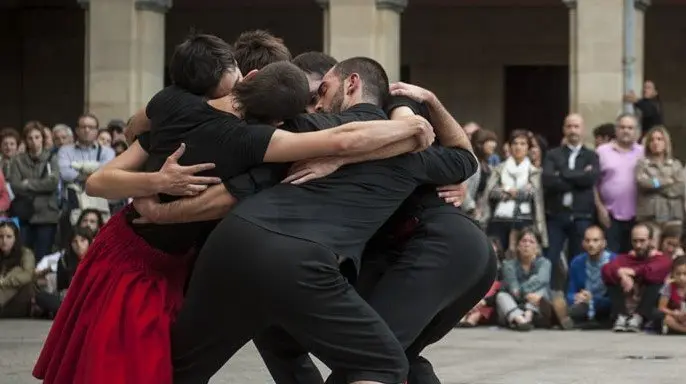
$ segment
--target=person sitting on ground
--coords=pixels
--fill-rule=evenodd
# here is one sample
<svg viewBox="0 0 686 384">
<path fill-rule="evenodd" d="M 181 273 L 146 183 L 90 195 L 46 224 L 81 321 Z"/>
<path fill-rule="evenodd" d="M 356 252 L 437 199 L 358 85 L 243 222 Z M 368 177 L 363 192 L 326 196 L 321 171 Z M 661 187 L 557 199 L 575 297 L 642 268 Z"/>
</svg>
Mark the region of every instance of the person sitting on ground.
<svg viewBox="0 0 686 384">
<path fill-rule="evenodd" d="M 65 296 L 76 271 L 77 266 L 81 262 L 94 238 L 95 232 L 87 227 L 77 227 L 74 231 L 69 247 L 62 251 L 60 259 L 54 267 L 55 271 L 51 269 L 46 270 L 55 273 L 56 286 L 54 292 L 50 292 L 46 290 L 37 293 L 35 299 L 35 303 L 40 310 L 49 318 L 54 318 Z"/>
<path fill-rule="evenodd" d="M 632 250 L 626 254 L 620 254 L 612 261 L 602 267 L 602 276 L 610 297 L 613 315 L 617 317 L 613 327 L 614 332 L 639 332 L 642 328 L 645 319 L 651 318 L 659 295 L 659 291 L 671 269 L 671 259 L 653 248 L 653 229 L 650 225 L 639 223 L 634 226 L 631 233 Z"/>
<path fill-rule="evenodd" d="M 495 302 L 499 320 L 503 324 L 513 329 L 523 331 L 531 330 L 535 324 L 539 326 L 546 326 L 550 325 L 551 309 L 550 301 L 551 295 L 550 289 L 551 265 L 549 260 L 541 256 L 540 245 L 536 232 L 530 228 L 524 228 L 519 234 L 516 240 L 516 254 L 515 258 L 504 261 L 502 265 L 502 290 L 496 294 Z"/>
<path fill-rule="evenodd" d="M 576 325 L 588 325 L 589 320 L 602 322 L 611 319 L 611 303 L 607 293 L 607 288 L 602 280 L 601 270 L 603 266 L 614 259 L 616 255 L 608 250 L 603 230 L 597 226 L 591 226 L 585 231 L 583 246 L 585 252 L 574 258 L 569 268 L 569 279 L 567 293 L 567 300 L 569 307 L 569 314 Z"/>
<path fill-rule="evenodd" d="M 665 284 L 660 293 L 658 305 L 658 309 L 663 318 L 662 334 L 671 333 L 686 334 L 686 256 L 679 256 L 673 260 L 671 272 L 671 282 Z"/>
<path fill-rule="evenodd" d="M 668 225 L 663 230 L 660 237 L 659 248 L 662 253 L 672 258 L 673 259 L 680 256 L 684 256 L 685 254 L 684 250 L 681 243 L 682 231 L 680 225 Z"/>
<path fill-rule="evenodd" d="M 31 250 L 23 246 L 17 225 L 12 221 L 8 220 L 0 222 L 0 318 L 15 318 L 28 317 L 34 292 L 33 277 L 35 266 L 35 259 Z"/>
</svg>

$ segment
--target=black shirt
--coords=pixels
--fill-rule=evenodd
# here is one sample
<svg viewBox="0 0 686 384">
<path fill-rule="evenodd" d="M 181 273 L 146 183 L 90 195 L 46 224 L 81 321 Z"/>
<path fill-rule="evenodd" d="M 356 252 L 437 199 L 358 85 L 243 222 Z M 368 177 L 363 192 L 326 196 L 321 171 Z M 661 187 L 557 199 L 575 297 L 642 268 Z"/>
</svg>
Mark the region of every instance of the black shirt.
<svg viewBox="0 0 686 384">
<path fill-rule="evenodd" d="M 476 171 L 477 165 L 474 156 L 466 150 L 440 147 L 432 147 L 420 153 L 403 155 L 388 159 L 344 166 L 329 176 L 309 182 L 303 185 L 280 184 L 245 199 L 232 210 L 233 214 L 271 231 L 315 242 L 327 247 L 338 255 L 353 259 L 357 267 L 366 242 L 414 191 L 421 184 L 446 184 L 464 181 Z M 383 111 L 371 105 L 359 105 L 345 111 L 361 120 L 377 120 L 384 115 Z M 321 125 L 316 128 L 322 129 L 331 127 L 341 115 L 312 115 L 309 122 Z"/>
<path fill-rule="evenodd" d="M 246 123 L 234 115 L 217 110 L 207 104 L 205 100 L 173 86 L 161 91 L 153 97 L 148 105 L 146 113 L 152 124 L 151 132 L 140 137 L 140 144 L 150 155 L 144 166 L 146 171 L 158 171 L 166 160 L 182 143 L 186 143 L 186 151 L 179 161 L 180 165 L 190 165 L 202 163 L 216 163 L 215 168 L 199 175 L 214 176 L 226 180 L 243 173 L 262 162 L 275 128 L 265 125 L 248 127 Z M 217 223 L 217 221 L 162 225 L 153 224 L 133 225 L 134 231 L 154 247 L 163 251 L 175 254 L 184 253 L 194 247 L 198 247 Z M 174 196 L 160 195 L 161 202 L 168 202 L 180 198 Z M 130 222 L 140 216 L 133 210 L 127 217 Z"/>
</svg>

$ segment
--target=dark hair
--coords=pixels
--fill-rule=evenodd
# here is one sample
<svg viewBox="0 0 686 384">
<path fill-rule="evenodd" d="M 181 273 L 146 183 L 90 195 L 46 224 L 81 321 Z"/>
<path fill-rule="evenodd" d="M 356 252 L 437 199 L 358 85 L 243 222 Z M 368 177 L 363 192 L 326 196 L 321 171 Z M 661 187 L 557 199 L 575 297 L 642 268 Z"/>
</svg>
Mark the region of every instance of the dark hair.
<svg viewBox="0 0 686 384">
<path fill-rule="evenodd" d="M 127 125 L 123 120 L 119 119 L 113 119 L 109 121 L 109 122 L 106 129 L 111 133 L 109 134 L 114 135 L 114 133 L 118 133 L 119 134 L 123 133 Z"/>
<path fill-rule="evenodd" d="M 85 118 L 90 118 L 96 121 L 96 128 L 98 128 L 100 127 L 100 123 L 98 118 L 92 113 L 88 112 L 90 113 L 86 113 L 79 116 L 77 120 L 77 128 L 78 126 L 80 121 Z"/>
<path fill-rule="evenodd" d="M 102 212 L 96 209 L 91 208 L 87 208 L 82 210 L 76 222 L 76 228 L 80 227 L 81 222 L 86 215 L 91 214 L 91 213 L 96 215 L 97 216 L 98 224 L 98 228 L 101 228 L 104 224 L 104 220 Z"/>
<path fill-rule="evenodd" d="M 127 150 L 128 149 L 128 145 L 126 142 L 119 140 L 121 141 L 116 141 L 112 143 L 112 148 L 116 153 L 116 149 L 120 147 L 123 149 L 122 152 Z"/>
<path fill-rule="evenodd" d="M 615 137 L 615 124 L 611 123 L 604 123 L 594 128 L 593 133 L 594 137 L 609 137 L 610 139 L 614 139 Z"/>
<path fill-rule="evenodd" d="M 290 61 L 292 57 L 290 52 L 284 44 L 283 40 L 274 36 L 267 31 L 263 30 L 245 31 L 238 37 L 234 44 L 235 56 L 243 76 L 253 70 L 260 70 L 270 64 L 281 61 Z"/>
<path fill-rule="evenodd" d="M 671 269 L 672 274 L 679 266 L 686 265 L 686 256 L 682 256 L 679 256 L 673 259 Z"/>
<path fill-rule="evenodd" d="M 78 256 L 74 251 L 72 245 L 73 240 L 78 236 L 82 237 L 88 241 L 91 245 L 96 234 L 96 233 L 89 228 L 75 227 L 66 247 L 63 259 L 64 267 L 69 270 L 74 270 L 78 263 Z"/>
<path fill-rule="evenodd" d="M 7 255 L 0 254 L 0 272 L 4 272 L 21 265 L 21 261 L 23 245 L 20 236 L 19 229 L 16 224 L 12 221 L 6 219 L 0 222 L 0 228 L 7 227 L 11 229 L 15 237 L 15 241 L 12 247 Z"/>
<path fill-rule="evenodd" d="M 491 236 L 488 238 L 490 245 L 491 243 L 491 248 L 494 248 L 494 252 L 496 257 L 497 257 L 498 262 L 502 262 L 505 258 L 505 253 L 502 244 L 500 240 L 497 236 Z"/>
<path fill-rule="evenodd" d="M 370 58 L 364 57 L 355 57 L 341 61 L 332 68 L 341 81 L 355 73 L 359 75 L 363 83 L 362 87 L 363 97 L 366 101 L 374 104 L 380 107 L 386 104 L 389 97 L 389 82 L 388 77 L 383 67 L 376 61 Z"/>
<path fill-rule="evenodd" d="M 270 123 L 294 117 L 304 110 L 310 98 L 308 82 L 305 73 L 290 62 L 282 61 L 267 65 L 252 77 L 236 85 L 232 91 L 244 112 L 247 120 L 255 120 L 265 123 Z"/>
<path fill-rule="evenodd" d="M 291 61 L 307 74 L 315 74 L 322 77 L 332 68 L 337 64 L 336 59 L 324 53 L 315 51 L 311 51 L 300 54 Z"/>
<path fill-rule="evenodd" d="M 471 141 L 475 154 L 478 159 L 483 162 L 487 161 L 486 155 L 483 149 L 484 144 L 489 141 L 498 141 L 497 135 L 492 131 L 485 129 L 480 129 L 472 134 Z"/>
<path fill-rule="evenodd" d="M 527 143 L 529 149 L 533 146 L 532 139 L 532 133 L 526 130 L 521 130 L 517 129 L 519 130 L 513 130 L 510 135 L 508 142 L 508 144 L 513 145 L 514 141 L 519 138 L 524 138 Z"/>
<path fill-rule="evenodd" d="M 661 241 L 666 238 L 678 238 L 680 239 L 682 235 L 682 229 L 680 225 L 668 225 L 664 227 L 664 228 L 661 235 Z"/>
<path fill-rule="evenodd" d="M 206 34 L 193 34 L 175 48 L 169 66 L 169 71 L 172 82 L 177 86 L 197 95 L 211 96 L 219 85 L 224 74 L 228 71 L 234 70 L 237 66 L 232 47 L 219 37 Z"/>
</svg>

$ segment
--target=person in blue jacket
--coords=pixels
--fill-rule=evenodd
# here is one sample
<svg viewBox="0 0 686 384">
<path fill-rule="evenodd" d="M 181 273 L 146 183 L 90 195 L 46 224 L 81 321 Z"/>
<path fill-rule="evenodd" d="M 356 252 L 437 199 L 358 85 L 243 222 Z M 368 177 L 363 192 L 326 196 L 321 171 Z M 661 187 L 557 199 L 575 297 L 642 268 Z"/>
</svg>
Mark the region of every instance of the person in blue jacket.
<svg viewBox="0 0 686 384">
<path fill-rule="evenodd" d="M 585 232 L 583 242 L 584 253 L 574 257 L 569 267 L 569 274 L 567 296 L 569 315 L 576 324 L 586 323 L 593 321 L 603 323 L 610 320 L 611 314 L 611 303 L 604 283 L 601 276 L 601 267 L 614 259 L 616 255 L 608 250 L 603 230 L 597 226 L 591 226 Z"/>
</svg>

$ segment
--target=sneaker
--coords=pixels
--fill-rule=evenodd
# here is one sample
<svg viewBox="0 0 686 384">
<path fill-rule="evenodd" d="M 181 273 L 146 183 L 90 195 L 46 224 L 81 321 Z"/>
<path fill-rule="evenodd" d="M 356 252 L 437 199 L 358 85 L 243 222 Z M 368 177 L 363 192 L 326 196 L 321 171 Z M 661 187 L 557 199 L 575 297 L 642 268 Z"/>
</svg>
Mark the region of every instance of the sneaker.
<svg viewBox="0 0 686 384">
<path fill-rule="evenodd" d="M 627 320 L 628 320 L 626 315 L 619 315 L 616 320 L 613 327 L 613 332 L 626 332 L 627 330 Z"/>
<path fill-rule="evenodd" d="M 664 335 L 668 335 L 669 333 L 669 327 L 667 325 L 663 324 L 661 330 L 661 334 Z"/>
<path fill-rule="evenodd" d="M 643 320 L 641 316 L 637 314 L 634 314 L 628 321 L 626 327 L 626 331 L 635 333 L 641 331 L 642 325 Z"/>
</svg>

